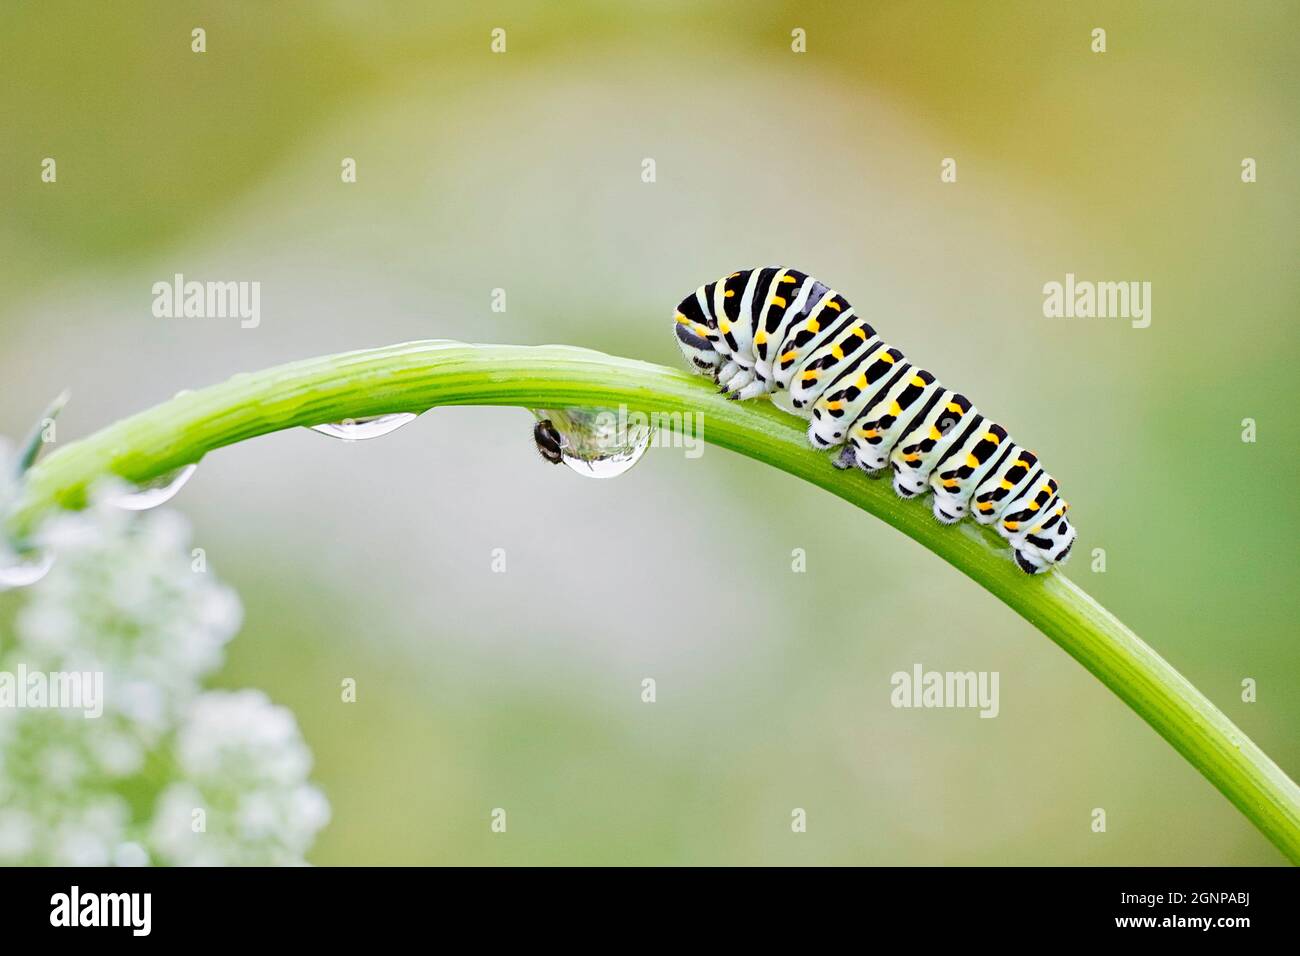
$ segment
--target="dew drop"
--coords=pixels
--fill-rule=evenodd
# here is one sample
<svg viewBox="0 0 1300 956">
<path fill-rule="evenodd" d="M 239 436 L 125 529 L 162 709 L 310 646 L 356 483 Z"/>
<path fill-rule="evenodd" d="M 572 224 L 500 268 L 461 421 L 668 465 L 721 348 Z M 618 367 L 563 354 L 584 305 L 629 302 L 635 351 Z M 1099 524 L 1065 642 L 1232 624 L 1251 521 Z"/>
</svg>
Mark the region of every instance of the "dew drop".
<svg viewBox="0 0 1300 956">
<path fill-rule="evenodd" d="M 112 504 L 125 510 L 138 511 L 148 510 L 163 504 L 172 499 L 189 480 L 197 469 L 197 464 L 189 464 L 139 485 L 133 490 L 126 493 L 117 495 L 111 499 Z"/>
<path fill-rule="evenodd" d="M 394 413 L 353 419 L 347 419 L 334 423 L 327 423 L 309 426 L 313 430 L 331 437 L 347 441 L 356 441 L 377 438 L 388 434 L 416 419 L 418 415 L 411 413 Z"/>
<path fill-rule="evenodd" d="M 45 577 L 54 564 L 54 555 L 47 553 L 43 553 L 28 560 L 0 566 L 0 590 L 29 586 L 38 582 Z"/>
<path fill-rule="evenodd" d="M 560 437 L 560 458 L 571 470 L 585 477 L 601 479 L 617 477 L 630 469 L 639 461 L 650 444 L 652 429 L 642 416 L 632 415 L 612 409 L 595 407 L 554 410 L 534 410 L 539 422 L 549 422 Z M 547 452 L 539 447 L 545 457 Z"/>
</svg>

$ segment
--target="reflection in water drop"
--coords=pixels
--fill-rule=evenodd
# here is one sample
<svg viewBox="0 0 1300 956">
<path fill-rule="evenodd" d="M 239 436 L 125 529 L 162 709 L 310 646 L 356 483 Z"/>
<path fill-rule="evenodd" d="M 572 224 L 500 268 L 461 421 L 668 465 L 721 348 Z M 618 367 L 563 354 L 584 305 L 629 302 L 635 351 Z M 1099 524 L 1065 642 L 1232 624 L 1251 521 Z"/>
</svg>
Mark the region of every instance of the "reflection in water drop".
<svg viewBox="0 0 1300 956">
<path fill-rule="evenodd" d="M 7 563 L 0 565 L 0 590 L 29 586 L 43 579 L 55 562 L 52 554 L 42 554 L 26 560 L 17 559 L 15 563 Z"/>
<path fill-rule="evenodd" d="M 356 441 L 377 438 L 388 434 L 408 423 L 415 420 L 418 416 L 412 413 L 395 413 L 345 420 L 335 423 L 327 423 L 310 426 L 312 430 L 336 438 L 348 441 Z"/>
<path fill-rule="evenodd" d="M 628 415 L 609 408 L 570 408 L 559 410 L 534 410 L 540 425 L 534 430 L 534 438 L 543 457 L 557 463 L 561 461 L 575 472 L 585 477 L 602 479 L 616 477 L 626 472 L 639 461 L 650 443 L 652 430 L 647 422 L 638 415 L 629 420 Z M 558 461 L 555 446 L 558 437 Z"/>
<path fill-rule="evenodd" d="M 150 509 L 165 503 L 175 496 L 191 477 L 197 468 L 197 464 L 189 464 L 137 486 L 132 491 L 114 496 L 111 500 L 115 506 L 132 511 L 141 511 Z"/>
</svg>

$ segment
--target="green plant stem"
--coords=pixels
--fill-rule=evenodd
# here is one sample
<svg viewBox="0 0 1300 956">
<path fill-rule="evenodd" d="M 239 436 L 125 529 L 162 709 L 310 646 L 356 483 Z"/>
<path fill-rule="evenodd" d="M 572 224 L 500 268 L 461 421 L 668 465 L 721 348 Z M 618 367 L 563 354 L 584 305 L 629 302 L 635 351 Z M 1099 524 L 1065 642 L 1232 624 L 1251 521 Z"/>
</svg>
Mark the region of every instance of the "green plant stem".
<svg viewBox="0 0 1300 956">
<path fill-rule="evenodd" d="M 947 528 L 934 521 L 926 504 L 899 500 L 886 482 L 836 470 L 827 455 L 808 448 L 803 423 L 763 402 L 728 402 L 705 380 L 652 364 L 565 346 L 472 345 L 434 340 L 336 355 L 276 367 L 180 396 L 57 450 L 29 471 L 23 495 L 9 520 L 10 531 L 23 534 L 51 507 L 80 507 L 89 484 L 109 473 L 138 483 L 198 460 L 215 449 L 280 429 L 449 405 L 514 405 L 532 408 L 626 405 L 630 411 L 703 414 L 703 439 L 771 465 L 828 490 L 902 531 L 983 586 L 1049 637 L 1124 701 L 1235 804 L 1294 863 L 1300 863 L 1300 789 L 1274 762 L 1164 659 L 1060 572 L 1030 578 L 1017 570 L 990 533 L 969 523 Z"/>
</svg>

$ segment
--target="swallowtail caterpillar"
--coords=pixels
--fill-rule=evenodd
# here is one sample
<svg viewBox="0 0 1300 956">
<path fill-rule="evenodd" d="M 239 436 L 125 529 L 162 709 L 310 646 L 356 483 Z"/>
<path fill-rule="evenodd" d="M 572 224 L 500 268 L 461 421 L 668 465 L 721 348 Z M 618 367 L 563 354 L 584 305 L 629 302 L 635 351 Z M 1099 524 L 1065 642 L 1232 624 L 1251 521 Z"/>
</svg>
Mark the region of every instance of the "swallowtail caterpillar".
<svg viewBox="0 0 1300 956">
<path fill-rule="evenodd" d="M 906 499 L 933 492 L 933 515 L 950 525 L 969 515 L 980 524 L 993 525 L 1010 544 L 1016 564 L 1030 575 L 1043 572 L 1068 558 L 1077 533 L 1067 517 L 1068 505 L 1059 495 L 1057 482 L 1042 468 L 1036 455 L 1015 443 L 1002 426 L 983 416 L 965 396 L 948 390 L 929 372 L 907 360 L 901 351 L 888 345 L 839 293 L 807 274 L 788 267 L 741 270 L 698 288 L 677 306 L 675 328 L 677 342 L 694 372 L 712 377 L 729 398 L 743 400 L 769 395 L 780 408 L 809 419 L 808 438 L 815 449 L 842 448 L 834 462 L 840 468 L 858 467 L 874 476 L 889 467 L 896 493 Z"/>
</svg>

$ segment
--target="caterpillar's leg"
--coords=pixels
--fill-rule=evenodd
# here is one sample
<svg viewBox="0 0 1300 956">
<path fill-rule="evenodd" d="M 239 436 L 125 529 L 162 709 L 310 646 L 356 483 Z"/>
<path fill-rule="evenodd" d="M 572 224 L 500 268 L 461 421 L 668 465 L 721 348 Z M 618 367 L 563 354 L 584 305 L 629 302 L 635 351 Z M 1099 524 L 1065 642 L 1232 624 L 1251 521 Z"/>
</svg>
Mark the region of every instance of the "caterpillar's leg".
<svg viewBox="0 0 1300 956">
<path fill-rule="evenodd" d="M 716 374 L 715 380 L 720 386 L 737 374 L 740 370 L 741 366 L 733 360 L 729 360 L 719 368 Z"/>
<path fill-rule="evenodd" d="M 886 464 L 888 449 L 882 449 L 882 446 L 874 446 L 859 438 L 855 435 L 851 440 L 851 445 L 854 449 L 856 462 L 859 468 L 872 477 L 879 477 Z"/>
<path fill-rule="evenodd" d="M 904 477 L 900 472 L 896 463 L 891 463 L 894 472 L 894 476 L 892 481 L 893 489 L 898 496 L 903 499 L 910 499 L 916 497 L 923 492 L 917 491 L 907 483 Z M 929 491 L 928 486 L 924 486 L 922 491 Z"/>
<path fill-rule="evenodd" d="M 965 515 L 964 506 L 954 507 L 951 499 L 944 499 L 936 496 L 933 503 L 933 515 L 942 524 L 949 525 L 957 523 Z M 959 512 L 954 514 L 949 508 Z"/>
<path fill-rule="evenodd" d="M 1042 560 L 1040 556 L 1028 549 L 1013 548 L 1013 557 L 1018 567 L 1028 574 L 1033 575 L 1039 574 L 1047 570 L 1050 565 Z"/>
<path fill-rule="evenodd" d="M 738 393 L 755 381 L 754 371 L 743 367 L 730 378 L 726 380 L 721 387 L 721 391 L 728 394 L 728 398 L 739 398 Z"/>
<path fill-rule="evenodd" d="M 747 400 L 761 396 L 768 392 L 768 384 L 760 380 L 754 380 L 737 392 L 729 394 L 727 397 L 733 400 Z"/>
</svg>

